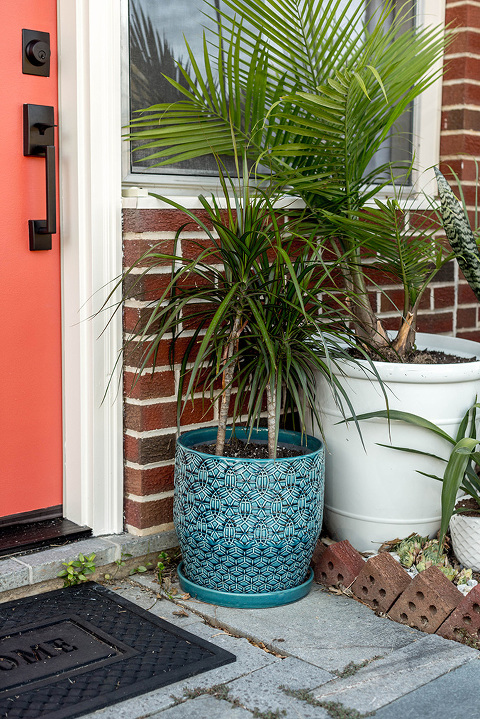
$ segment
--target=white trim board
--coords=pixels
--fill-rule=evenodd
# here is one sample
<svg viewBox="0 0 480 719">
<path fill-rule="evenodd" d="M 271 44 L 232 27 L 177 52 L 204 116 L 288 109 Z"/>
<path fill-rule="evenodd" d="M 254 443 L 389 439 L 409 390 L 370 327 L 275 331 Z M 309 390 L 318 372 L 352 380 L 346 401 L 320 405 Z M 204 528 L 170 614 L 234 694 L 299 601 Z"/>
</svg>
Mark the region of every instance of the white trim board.
<svg viewBox="0 0 480 719">
<path fill-rule="evenodd" d="M 118 0 L 83 0 L 76 2 L 57 0 L 58 21 L 60 188 L 62 263 L 63 396 L 64 464 L 64 515 L 73 521 L 90 526 L 96 535 L 121 532 L 123 528 L 123 471 L 121 390 L 117 397 L 117 381 L 113 382 L 103 404 L 102 400 L 121 342 L 121 314 L 102 332 L 106 318 L 89 319 L 107 295 L 105 285 L 121 272 L 121 163 L 120 6 Z"/>
</svg>

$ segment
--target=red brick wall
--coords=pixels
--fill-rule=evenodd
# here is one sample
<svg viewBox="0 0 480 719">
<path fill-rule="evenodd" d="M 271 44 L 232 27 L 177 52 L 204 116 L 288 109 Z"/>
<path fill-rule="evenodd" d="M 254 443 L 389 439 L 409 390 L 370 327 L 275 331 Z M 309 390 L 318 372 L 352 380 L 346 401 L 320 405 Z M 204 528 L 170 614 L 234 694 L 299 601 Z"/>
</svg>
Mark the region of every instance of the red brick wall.
<svg viewBox="0 0 480 719">
<path fill-rule="evenodd" d="M 176 425 L 176 396 L 177 378 L 170 368 L 168 358 L 168 341 L 164 340 L 159 352 L 159 361 L 154 373 L 145 373 L 132 390 L 132 383 L 136 359 L 134 353 L 126 358 L 125 386 L 125 521 L 127 529 L 137 534 L 145 534 L 172 528 L 173 465 Z M 470 208 L 474 203 L 475 167 L 472 155 L 480 160 L 480 2 L 476 0 L 447 0 L 447 22 L 452 22 L 459 31 L 446 59 L 447 67 L 444 81 L 441 144 L 441 169 L 450 180 L 448 166 L 452 167 L 461 179 Z M 479 307 L 476 299 L 454 263 L 450 263 L 440 273 L 425 294 L 418 318 L 418 331 L 455 335 L 480 341 Z M 151 244 L 163 240 L 173 240 L 175 230 L 184 221 L 175 210 L 125 209 L 124 214 L 124 258 L 126 267 Z M 388 327 L 397 328 L 395 303 L 399 301 L 399 288 L 386 285 L 390 301 L 376 288 L 372 288 L 372 300 Z M 165 283 L 169 267 L 158 269 L 141 283 L 145 298 L 151 298 Z M 182 419 L 182 426 L 189 428 L 202 421 L 203 409 L 199 401 L 193 410 L 189 405 Z M 142 308 L 130 302 L 125 311 L 125 330 L 131 329 Z M 186 254 L 192 250 L 187 238 L 201 238 L 200 230 L 192 227 L 179 248 Z M 210 413 L 203 418 L 204 423 L 214 423 L 214 416 Z"/>
<path fill-rule="evenodd" d="M 146 370 L 134 384 L 139 351 L 126 352 L 124 380 L 125 523 L 128 530 L 137 534 L 146 534 L 171 528 L 173 492 L 173 465 L 176 430 L 176 398 L 178 378 L 169 365 L 169 343 L 166 339 L 160 344 L 155 371 Z M 162 240 L 166 251 L 171 251 L 176 230 L 185 223 L 185 216 L 175 210 L 125 209 L 123 213 L 124 249 L 124 266 L 128 266 L 151 246 Z M 134 327 L 141 311 L 141 300 L 154 299 L 169 280 L 170 266 L 166 265 L 148 274 L 139 284 L 139 302 L 128 302 L 124 312 L 124 328 L 126 333 Z M 198 424 L 214 423 L 213 410 L 204 407 L 200 400 L 193 405 L 188 401 L 181 419 L 182 427 L 189 429 Z M 191 225 L 182 235 L 182 239 L 175 251 L 187 257 L 192 253 L 192 239 L 201 240 L 206 239 L 199 227 Z M 177 344 L 177 359 L 182 353 L 182 343 L 181 339 Z"/>
</svg>

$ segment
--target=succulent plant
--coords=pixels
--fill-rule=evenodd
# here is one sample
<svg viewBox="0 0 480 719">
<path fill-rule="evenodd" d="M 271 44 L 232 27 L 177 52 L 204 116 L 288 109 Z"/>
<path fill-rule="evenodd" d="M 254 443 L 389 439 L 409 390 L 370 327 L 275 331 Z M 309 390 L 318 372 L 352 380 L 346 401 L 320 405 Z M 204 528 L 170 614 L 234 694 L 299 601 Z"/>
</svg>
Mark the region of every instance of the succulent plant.
<svg viewBox="0 0 480 719">
<path fill-rule="evenodd" d="M 472 569 L 466 568 L 465 568 L 458 572 L 455 579 L 455 582 L 457 585 L 466 584 L 472 579 L 473 573 Z"/>
<path fill-rule="evenodd" d="M 421 552 L 425 552 L 426 550 L 430 551 L 431 550 L 438 554 L 440 553 L 439 543 L 438 539 L 428 539 L 424 544 Z M 446 558 L 446 554 L 444 551 L 441 556 Z"/>
<path fill-rule="evenodd" d="M 453 582 L 456 582 L 457 574 L 457 570 L 449 564 L 443 566 L 438 567 L 447 578 L 448 579 Z"/>
<path fill-rule="evenodd" d="M 428 540 L 428 537 L 422 537 L 418 534 L 414 534 L 401 541 L 396 550 L 399 556 L 401 564 L 408 569 L 416 563 L 418 557 L 421 552 L 423 547 Z"/>
<path fill-rule="evenodd" d="M 416 563 L 416 567 L 419 572 L 423 571 L 431 566 L 437 566 L 442 570 L 448 566 L 448 559 L 446 555 L 439 552 L 438 540 L 434 540 L 428 544 L 430 546 L 425 546 L 418 558 Z"/>
<path fill-rule="evenodd" d="M 414 567 L 419 573 L 432 566 L 437 566 L 446 577 L 456 585 L 463 585 L 468 583 L 472 578 L 472 570 L 467 568 L 460 570 L 451 564 L 446 553 L 440 551 L 439 540 L 421 536 L 417 534 L 413 534 L 398 543 L 394 548 L 402 565 L 407 569 Z"/>
</svg>

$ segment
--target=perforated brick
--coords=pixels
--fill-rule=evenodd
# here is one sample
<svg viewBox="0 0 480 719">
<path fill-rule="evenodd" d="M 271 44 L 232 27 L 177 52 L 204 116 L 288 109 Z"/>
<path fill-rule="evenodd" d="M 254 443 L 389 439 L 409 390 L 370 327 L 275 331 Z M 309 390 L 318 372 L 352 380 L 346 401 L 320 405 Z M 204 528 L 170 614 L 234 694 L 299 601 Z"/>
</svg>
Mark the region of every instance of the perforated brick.
<svg viewBox="0 0 480 719">
<path fill-rule="evenodd" d="M 317 549 L 312 561 L 314 569 L 315 580 L 327 586 L 336 586 L 341 585 L 345 587 L 350 586 L 366 563 L 362 557 L 347 540 L 328 545 L 322 552 L 321 547 Z"/>
<path fill-rule="evenodd" d="M 409 584 L 411 580 L 407 573 L 401 566 L 389 553 L 385 552 L 368 559 L 351 588 L 352 592 L 360 599 L 377 611 L 386 613 L 399 596 Z"/>
<path fill-rule="evenodd" d="M 480 585 L 477 585 L 463 598 L 452 613 L 441 626 L 437 629 L 436 633 L 445 638 L 455 640 L 464 643 L 470 639 L 475 642 L 480 642 Z"/>
<path fill-rule="evenodd" d="M 432 566 L 417 575 L 389 611 L 390 618 L 399 623 L 403 623 L 428 633 L 434 633 L 453 611 L 464 597 L 461 593 L 445 576 L 438 567 Z"/>
<path fill-rule="evenodd" d="M 311 568 L 315 568 L 319 561 L 322 555 L 326 551 L 327 547 L 319 538 L 315 547 L 311 561 Z"/>
</svg>

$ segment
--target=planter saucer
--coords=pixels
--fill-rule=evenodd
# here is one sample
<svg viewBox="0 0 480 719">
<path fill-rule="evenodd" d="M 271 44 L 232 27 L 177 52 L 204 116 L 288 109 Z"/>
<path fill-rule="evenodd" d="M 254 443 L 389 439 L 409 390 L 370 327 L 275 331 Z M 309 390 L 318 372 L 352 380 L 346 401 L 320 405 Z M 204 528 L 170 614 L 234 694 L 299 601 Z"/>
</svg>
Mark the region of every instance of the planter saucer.
<svg viewBox="0 0 480 719">
<path fill-rule="evenodd" d="M 177 569 L 181 589 L 193 598 L 211 604 L 228 607 L 246 609 L 267 608 L 285 605 L 296 601 L 306 596 L 310 590 L 314 576 L 313 571 L 310 567 L 305 583 L 293 588 L 271 592 L 251 593 L 226 592 L 203 587 L 187 579 L 183 572 L 183 560 Z"/>
</svg>

